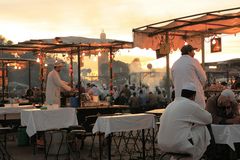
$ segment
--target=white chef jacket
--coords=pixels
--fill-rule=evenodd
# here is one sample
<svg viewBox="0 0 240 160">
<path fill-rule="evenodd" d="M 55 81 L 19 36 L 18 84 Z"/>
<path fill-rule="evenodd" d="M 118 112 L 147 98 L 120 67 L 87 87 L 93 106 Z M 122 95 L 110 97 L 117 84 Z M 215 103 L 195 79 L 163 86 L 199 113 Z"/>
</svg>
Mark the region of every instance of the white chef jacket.
<svg viewBox="0 0 240 160">
<path fill-rule="evenodd" d="M 65 81 L 61 80 L 61 79 L 58 72 L 54 69 L 52 70 L 54 71 L 49 72 L 47 79 L 46 92 L 46 104 L 59 104 L 60 106 L 60 93 L 62 87 L 64 90 L 71 91 L 71 87 L 69 87 Z"/>
<path fill-rule="evenodd" d="M 206 126 L 212 122 L 212 118 L 210 113 L 202 108 L 202 107 L 193 101 L 189 99 L 182 97 L 176 97 L 174 101 L 168 105 L 165 111 L 162 115 L 160 119 L 160 124 L 159 131 L 157 136 L 159 148 L 163 151 L 168 152 L 183 153 L 187 153 L 192 155 L 193 160 L 197 160 L 201 158 L 207 147 L 210 143 L 210 135 Z M 193 144 L 190 143 L 189 139 L 192 139 Z"/>
<path fill-rule="evenodd" d="M 196 97 L 195 99 L 196 103 L 197 103 L 204 108 L 205 108 L 205 99 L 203 87 L 205 85 L 207 78 L 205 72 L 200 64 L 197 59 L 195 59 L 188 55 L 182 55 L 173 65 L 171 69 L 172 77 L 173 82 L 175 91 L 175 97 L 180 97 L 183 84 L 187 82 L 191 82 L 195 85 L 196 89 Z"/>
</svg>

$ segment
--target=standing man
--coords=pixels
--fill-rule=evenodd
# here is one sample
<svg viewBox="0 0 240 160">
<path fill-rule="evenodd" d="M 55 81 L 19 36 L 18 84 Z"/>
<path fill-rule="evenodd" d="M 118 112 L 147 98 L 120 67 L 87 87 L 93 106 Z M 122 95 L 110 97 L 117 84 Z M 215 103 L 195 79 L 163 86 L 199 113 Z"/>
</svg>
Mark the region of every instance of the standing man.
<svg viewBox="0 0 240 160">
<path fill-rule="evenodd" d="M 204 108 L 205 108 L 205 99 L 203 87 L 205 86 L 207 78 L 205 72 L 200 64 L 197 59 L 194 58 L 195 52 L 193 51 L 197 49 L 198 48 L 194 48 L 190 45 L 184 45 L 181 50 L 182 55 L 173 65 L 171 70 L 173 82 L 175 89 L 175 97 L 180 97 L 181 95 L 181 90 L 184 83 L 188 82 L 192 82 L 196 87 L 196 100 L 195 98 L 196 103 L 197 103 Z"/>
<path fill-rule="evenodd" d="M 49 73 L 47 78 L 46 93 L 46 104 L 59 104 L 60 107 L 60 93 L 61 89 L 63 89 L 67 91 L 71 91 L 73 89 L 67 85 L 68 83 L 62 80 L 61 79 L 59 73 L 61 70 L 65 65 L 65 64 L 62 60 L 58 60 L 54 65 L 54 69 L 50 72 Z"/>
<path fill-rule="evenodd" d="M 199 160 L 202 156 L 210 142 L 210 135 L 206 126 L 212 122 L 212 118 L 210 113 L 202 108 L 201 106 L 194 101 L 196 94 L 196 89 L 193 83 L 187 83 L 183 85 L 181 93 L 181 97 L 176 97 L 174 101 L 168 105 L 165 111 L 162 115 L 160 119 L 160 124 L 159 131 L 157 136 L 158 140 L 158 144 L 161 150 L 165 152 L 182 153 L 190 154 L 192 160 Z"/>
</svg>

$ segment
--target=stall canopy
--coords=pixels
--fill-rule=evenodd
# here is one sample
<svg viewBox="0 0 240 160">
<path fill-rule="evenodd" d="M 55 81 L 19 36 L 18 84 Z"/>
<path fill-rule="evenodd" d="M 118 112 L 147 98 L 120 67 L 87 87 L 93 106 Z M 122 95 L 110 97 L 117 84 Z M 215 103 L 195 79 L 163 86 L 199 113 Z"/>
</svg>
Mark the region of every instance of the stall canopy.
<svg viewBox="0 0 240 160">
<path fill-rule="evenodd" d="M 111 48 L 115 50 L 126 48 L 132 48 L 133 44 L 132 42 L 123 41 L 110 39 L 96 39 L 92 38 L 80 37 L 71 36 L 69 37 L 56 37 L 53 39 L 36 39 L 17 43 L 19 44 L 11 45 L 2 45 L 0 46 L 0 50 L 3 52 L 12 52 L 23 53 L 31 51 L 34 52 L 38 52 L 59 53 L 70 52 L 70 51 L 76 54 L 77 52 L 77 48 L 79 47 L 83 53 L 86 50 L 90 50 L 92 51 L 87 53 L 93 54 L 98 51 L 96 50 L 99 49 L 107 49 Z"/>
<path fill-rule="evenodd" d="M 134 35 L 134 46 L 142 48 L 150 48 L 154 50 L 160 49 L 160 47 L 167 45 L 170 49 L 175 50 L 182 47 L 184 44 L 186 42 L 201 49 L 202 48 L 201 43 L 201 39 L 204 37 L 210 37 L 221 34 L 235 34 L 240 32 L 240 7 L 236 7 L 238 8 L 234 8 L 203 13 L 192 15 L 160 22 L 155 23 L 147 25 L 137 28 L 133 29 Z"/>
<path fill-rule="evenodd" d="M 41 91 L 43 91 L 43 84 L 44 80 L 42 75 L 43 75 L 45 56 L 46 53 L 67 53 L 71 55 L 77 55 L 78 59 L 78 87 L 81 82 L 80 71 L 80 67 L 81 57 L 84 52 L 85 55 L 92 54 L 97 54 L 100 52 L 109 52 L 109 61 L 110 65 L 109 69 L 110 73 L 110 94 L 112 94 L 112 67 L 113 55 L 116 51 L 120 49 L 130 48 L 134 47 L 132 42 L 110 39 L 100 39 L 81 37 L 70 36 L 68 37 L 56 37 L 52 39 L 38 39 L 21 42 L 17 44 L 11 45 L 0 45 L 0 53 L 18 53 L 19 55 L 23 54 L 27 52 L 33 52 L 37 54 L 40 58 L 41 76 Z M 70 58 L 71 62 L 73 60 Z M 71 82 L 72 85 L 72 79 Z M 80 92 L 80 87 L 79 90 Z"/>
<path fill-rule="evenodd" d="M 204 68 L 205 57 L 204 56 L 204 41 L 205 37 L 213 38 L 217 37 L 221 34 L 235 34 L 240 32 L 240 7 L 239 7 L 202 13 L 173 19 L 155 23 L 147 25 L 133 29 L 134 41 L 134 47 L 146 48 L 150 48 L 159 52 L 161 56 L 166 56 L 166 60 L 167 84 L 167 88 L 168 97 L 170 97 L 170 85 L 169 78 L 170 80 L 169 54 L 171 51 L 175 51 L 183 46 L 186 42 L 192 45 L 202 51 L 202 63 Z"/>
</svg>

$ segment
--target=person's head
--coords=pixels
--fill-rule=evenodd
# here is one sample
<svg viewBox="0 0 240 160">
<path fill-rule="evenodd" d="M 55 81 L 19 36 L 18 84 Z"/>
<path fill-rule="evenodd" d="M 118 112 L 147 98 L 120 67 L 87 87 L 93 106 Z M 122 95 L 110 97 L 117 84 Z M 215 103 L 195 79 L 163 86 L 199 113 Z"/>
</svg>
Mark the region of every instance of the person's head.
<svg viewBox="0 0 240 160">
<path fill-rule="evenodd" d="M 96 86 L 93 82 L 90 86 L 92 87 L 90 88 L 95 87 L 96 87 Z"/>
<path fill-rule="evenodd" d="M 91 87 L 91 84 L 89 83 L 87 83 L 87 87 Z"/>
<path fill-rule="evenodd" d="M 224 89 L 226 90 L 223 90 L 217 100 L 217 107 L 218 107 L 217 109 L 221 111 L 220 115 L 225 117 L 229 117 L 233 116 L 231 115 L 233 110 L 232 111 L 233 107 L 232 109 L 233 105 L 233 103 L 236 103 L 235 95 L 234 95 L 233 91 L 229 89 Z"/>
<path fill-rule="evenodd" d="M 113 86 L 113 90 L 117 91 L 117 86 Z"/>
<path fill-rule="evenodd" d="M 189 99 L 194 101 L 195 100 L 196 92 L 196 88 L 194 84 L 190 82 L 186 83 L 185 83 L 182 88 L 181 95 L 181 96 Z"/>
<path fill-rule="evenodd" d="M 58 72 L 60 72 L 62 68 L 63 66 L 64 68 L 65 64 L 62 60 L 57 60 L 54 64 L 54 69 Z"/>
<path fill-rule="evenodd" d="M 195 53 L 194 50 L 198 49 L 196 48 L 195 48 L 188 44 L 189 45 L 184 45 L 181 49 L 182 56 L 183 55 L 188 55 L 192 57 L 194 57 Z"/>
</svg>

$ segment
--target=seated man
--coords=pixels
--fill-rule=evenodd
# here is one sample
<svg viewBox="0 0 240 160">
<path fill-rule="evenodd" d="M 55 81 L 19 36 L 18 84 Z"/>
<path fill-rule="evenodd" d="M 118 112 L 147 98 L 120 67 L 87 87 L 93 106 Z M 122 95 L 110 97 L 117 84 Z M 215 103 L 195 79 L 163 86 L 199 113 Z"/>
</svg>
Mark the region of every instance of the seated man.
<svg viewBox="0 0 240 160">
<path fill-rule="evenodd" d="M 213 124 L 239 124 L 240 122 L 240 117 L 238 108 L 238 104 L 235 98 L 233 91 L 229 89 L 224 89 L 220 94 L 210 97 L 207 101 L 206 110 L 210 112 L 212 115 L 213 120 Z"/>
<path fill-rule="evenodd" d="M 213 120 L 213 124 L 240 124 L 240 117 L 238 108 L 238 104 L 235 98 L 233 91 L 229 89 L 224 89 L 220 94 L 210 97 L 207 101 L 206 110 L 210 112 L 212 116 Z M 216 154 L 215 158 L 216 160 L 219 156 L 219 159 L 223 159 L 234 160 L 240 157 L 240 144 L 238 143 L 233 144 L 235 145 L 236 152 L 233 151 L 228 145 L 224 144 L 217 144 L 215 145 L 215 149 Z M 213 155 L 210 150 L 209 154 L 210 156 L 214 156 Z M 208 148 L 214 147 L 214 146 L 212 146 Z"/>
<path fill-rule="evenodd" d="M 198 104 L 194 101 L 196 94 L 196 89 L 193 83 L 184 84 L 181 93 L 181 97 L 176 97 L 174 101 L 168 105 L 165 111 L 162 115 L 160 121 L 160 126 L 158 134 L 158 143 L 161 150 L 165 152 L 182 153 L 186 153 L 191 155 L 191 160 L 197 160 L 201 158 L 206 149 L 210 142 L 210 136 L 206 125 L 212 123 L 212 118 L 210 113 L 205 110 Z"/>
</svg>

